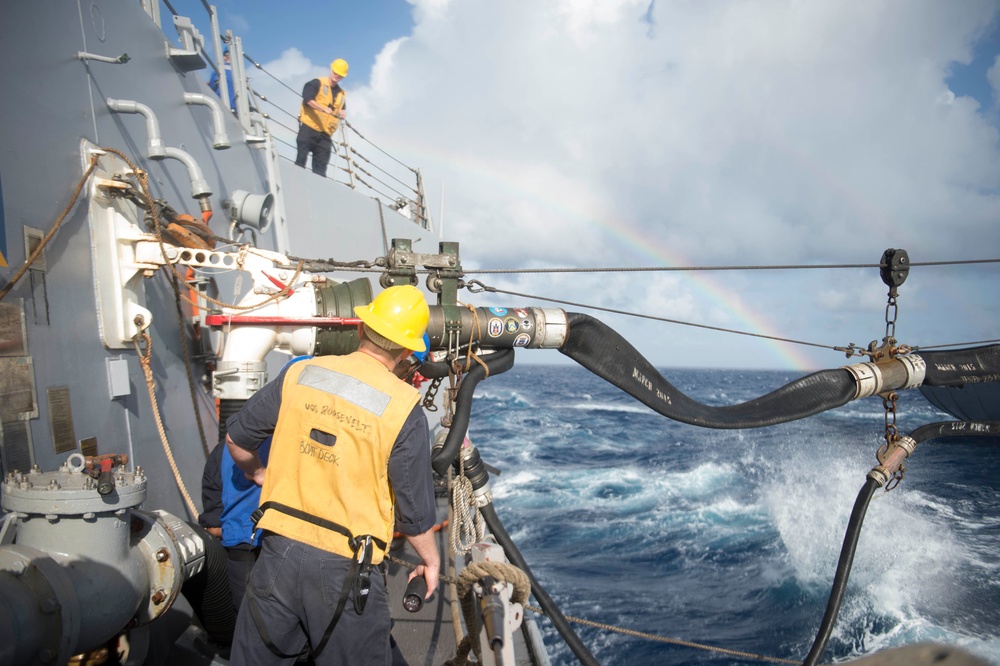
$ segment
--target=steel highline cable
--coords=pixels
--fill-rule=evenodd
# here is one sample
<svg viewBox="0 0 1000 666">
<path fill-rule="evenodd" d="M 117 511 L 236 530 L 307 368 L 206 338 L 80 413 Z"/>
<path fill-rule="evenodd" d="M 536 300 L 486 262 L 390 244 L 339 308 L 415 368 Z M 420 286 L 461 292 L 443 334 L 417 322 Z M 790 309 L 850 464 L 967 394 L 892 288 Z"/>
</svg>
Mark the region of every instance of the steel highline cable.
<svg viewBox="0 0 1000 666">
<path fill-rule="evenodd" d="M 486 286 L 477 281 L 472 281 L 468 284 L 480 287 L 480 291 L 518 296 L 524 298 L 545 301 L 639 318 L 728 333 L 832 350 L 839 352 L 845 352 L 843 346 L 828 345 L 787 338 L 707 325 L 662 317 L 586 304 L 511 291 Z M 913 351 L 952 347 L 963 347 L 999 343 L 999 339 L 971 342 L 918 346 L 912 346 Z"/>
<path fill-rule="evenodd" d="M 834 346 L 808 342 L 804 341 L 719 327 L 644 314 L 586 304 L 511 291 L 490 287 L 477 283 L 477 286 L 482 286 L 482 291 L 517 296 L 528 299 L 545 301 L 628 316 L 704 329 L 772 340 L 840 351 Z"/>
<path fill-rule="evenodd" d="M 696 266 L 690 267 L 631 267 L 545 268 L 493 269 L 466 269 L 465 274 L 507 274 L 530 273 L 588 273 L 611 272 L 670 272 L 701 271 L 780 270 L 871 268 L 891 268 L 887 264 L 847 264 L 751 265 Z M 909 268 L 916 267 L 1000 263 L 1000 259 L 984 259 L 982 260 L 967 260 L 924 262 L 911 262 Z"/>
</svg>

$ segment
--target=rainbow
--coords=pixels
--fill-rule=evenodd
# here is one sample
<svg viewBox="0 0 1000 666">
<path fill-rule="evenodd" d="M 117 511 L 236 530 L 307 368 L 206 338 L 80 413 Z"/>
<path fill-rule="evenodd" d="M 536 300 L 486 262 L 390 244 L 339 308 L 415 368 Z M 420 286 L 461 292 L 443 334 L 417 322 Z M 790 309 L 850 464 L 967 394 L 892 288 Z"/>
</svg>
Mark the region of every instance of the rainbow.
<svg viewBox="0 0 1000 666">
<path fill-rule="evenodd" d="M 639 265 L 689 266 L 694 265 L 612 211 L 601 208 L 593 202 L 574 201 L 568 202 L 557 200 L 537 181 L 527 182 L 516 175 L 523 172 L 522 165 L 477 154 L 464 153 L 457 150 L 445 153 L 441 145 L 412 140 L 412 136 L 397 136 L 387 137 L 396 149 L 417 156 L 421 164 L 433 166 L 437 172 L 458 171 L 476 176 L 495 185 L 497 189 L 533 200 L 561 216 L 599 228 L 609 238 L 635 255 L 653 260 L 652 264 L 644 259 Z M 751 311 L 736 297 L 706 272 L 687 273 L 697 291 L 708 300 L 724 308 L 737 319 L 732 328 L 762 335 L 783 337 L 764 316 Z M 803 371 L 815 368 L 815 361 L 794 344 L 759 338 L 783 367 Z"/>
</svg>

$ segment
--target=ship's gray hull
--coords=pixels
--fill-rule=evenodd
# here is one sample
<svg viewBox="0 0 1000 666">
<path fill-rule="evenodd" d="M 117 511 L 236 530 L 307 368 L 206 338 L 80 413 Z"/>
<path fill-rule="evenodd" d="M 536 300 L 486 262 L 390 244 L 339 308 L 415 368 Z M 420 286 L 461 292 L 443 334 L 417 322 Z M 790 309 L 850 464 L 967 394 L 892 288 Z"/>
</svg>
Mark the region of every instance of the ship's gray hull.
<svg viewBox="0 0 1000 666">
<path fill-rule="evenodd" d="M 148 159 L 148 124 L 142 115 L 110 111 L 106 99 L 133 101 L 154 110 L 163 145 L 185 151 L 199 165 L 211 192 L 212 231 L 226 237 L 229 224 L 225 203 L 236 189 L 264 196 L 269 191 L 268 152 L 262 143 L 248 143 L 236 117 L 226 112 L 224 124 L 231 148 L 213 149 L 212 113 L 206 106 L 185 104 L 184 93 L 208 93 L 208 69 L 187 72 L 168 56 L 168 46 L 179 44 L 169 24 L 162 31 L 136 2 L 41 0 L 0 4 L 0 21 L 5 27 L 0 53 L 8 65 L 0 71 L 0 193 L 0 231 L 7 268 L 0 268 L 0 286 L 10 280 L 26 258 L 26 235 L 36 238 L 46 234 L 68 202 L 85 169 L 82 142 L 118 149 L 149 174 L 151 194 L 178 210 L 199 219 L 199 204 L 192 196 L 192 180 L 185 164 L 175 159 Z M 4 340 L 0 350 L 0 397 L 3 401 L 3 471 L 32 464 L 53 470 L 84 442 L 98 453 L 127 453 L 154 478 L 146 504 L 195 520 L 174 481 L 156 424 L 138 355 L 133 349 L 108 349 L 100 337 L 86 190 L 40 258 L 3 301 Z M 424 230 L 377 201 L 280 159 L 276 162 L 287 225 L 273 224 L 256 238 L 262 248 L 280 249 L 282 228 L 287 230 L 288 253 L 304 257 L 373 260 L 384 253 L 386 238 L 428 236 Z M 198 506 L 205 453 L 197 422 L 199 418 L 208 447 L 214 446 L 218 430 L 214 401 L 206 390 L 207 366 L 194 363 L 195 400 L 188 385 L 183 344 L 195 355 L 191 307 L 182 301 L 185 321 L 183 342 L 173 287 L 163 271 L 141 282 L 153 321 L 150 331 L 157 401 L 168 441 L 184 484 Z M 235 274 L 219 274 L 215 282 L 224 299 L 232 301 Z M 129 54 L 125 65 L 80 58 L 80 53 L 111 57 Z M 127 395 L 111 383 L 127 367 Z M 361 277 L 352 273 L 331 276 L 343 280 Z"/>
</svg>

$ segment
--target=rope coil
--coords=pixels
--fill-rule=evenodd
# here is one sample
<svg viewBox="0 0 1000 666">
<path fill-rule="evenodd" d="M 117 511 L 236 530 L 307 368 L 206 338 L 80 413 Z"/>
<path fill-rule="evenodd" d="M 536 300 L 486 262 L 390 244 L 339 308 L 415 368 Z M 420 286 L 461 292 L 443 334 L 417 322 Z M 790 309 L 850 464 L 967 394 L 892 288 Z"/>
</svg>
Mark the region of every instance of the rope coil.
<svg viewBox="0 0 1000 666">
<path fill-rule="evenodd" d="M 447 662 L 452 666 L 463 666 L 467 664 L 470 652 L 474 654 L 478 663 L 483 663 L 479 633 L 475 630 L 479 626 L 478 611 L 474 602 L 473 587 L 481 579 L 488 576 L 500 583 L 510 583 L 513 587 L 511 602 L 523 605 L 527 601 L 531 588 L 528 577 L 520 568 L 505 562 L 472 562 L 463 569 L 456 583 L 458 595 L 462 606 L 463 616 L 468 633 L 464 636 L 457 649 L 455 658 Z"/>
</svg>

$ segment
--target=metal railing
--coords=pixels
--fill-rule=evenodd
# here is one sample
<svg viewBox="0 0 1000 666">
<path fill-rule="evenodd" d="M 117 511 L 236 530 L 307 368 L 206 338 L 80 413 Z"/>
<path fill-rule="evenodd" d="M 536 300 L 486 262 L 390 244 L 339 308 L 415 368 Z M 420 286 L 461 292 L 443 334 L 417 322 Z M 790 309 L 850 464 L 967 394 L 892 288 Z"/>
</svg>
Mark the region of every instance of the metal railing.
<svg viewBox="0 0 1000 666">
<path fill-rule="evenodd" d="M 221 32 L 216 8 L 204 0 L 200 0 L 211 34 L 208 40 L 199 33 L 194 36 L 195 46 L 210 68 L 218 74 L 220 98 L 229 100 L 229 81 L 226 75 L 223 53 L 224 48 L 229 48 L 236 102 L 236 115 L 245 132 L 248 143 L 259 144 L 269 153 L 271 188 L 277 201 L 281 185 L 273 181 L 278 175 L 277 160 L 284 159 L 294 162 L 296 146 L 278 135 L 286 133 L 291 137 L 297 136 L 298 110 L 290 111 L 251 88 L 246 63 L 268 75 L 298 98 L 301 92 L 292 88 L 243 51 L 242 40 L 231 31 Z M 425 229 L 433 230 L 420 170 L 405 164 L 371 140 L 345 119 L 341 121 L 333 139 L 331 179 L 355 190 L 368 194 Z M 160 3 L 175 17 L 181 16 L 169 0 L 139 0 L 141 6 L 162 31 Z M 269 105 L 290 119 L 283 122 L 261 108 L 261 103 Z M 366 155 L 352 144 L 366 143 L 372 150 Z M 286 149 L 282 150 L 274 144 L 282 144 Z M 206 40 L 212 53 L 206 51 Z"/>
</svg>

